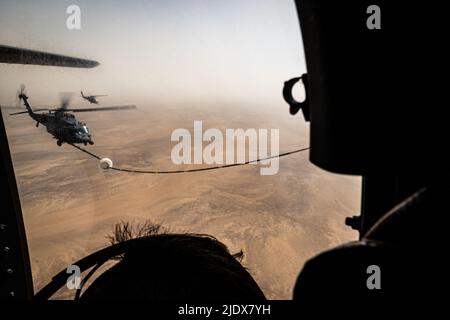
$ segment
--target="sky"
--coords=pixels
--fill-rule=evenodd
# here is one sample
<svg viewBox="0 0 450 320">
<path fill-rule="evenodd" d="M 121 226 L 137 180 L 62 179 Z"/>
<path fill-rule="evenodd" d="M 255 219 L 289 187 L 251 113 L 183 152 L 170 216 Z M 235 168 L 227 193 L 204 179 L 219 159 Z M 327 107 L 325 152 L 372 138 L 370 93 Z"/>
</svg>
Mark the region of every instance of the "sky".
<svg viewBox="0 0 450 320">
<path fill-rule="evenodd" d="M 94 94 L 109 94 L 101 101 L 107 104 L 135 103 L 144 108 L 149 107 L 153 104 L 187 106 L 191 105 L 210 106 L 235 104 L 258 108 L 278 108 L 282 102 L 281 91 L 283 81 L 306 72 L 299 24 L 293 0 L 224 0 L 92 1 L 25 1 L 1 0 L 0 5 L 0 44 L 17 46 L 92 59 L 100 62 L 101 66 L 91 69 L 81 69 L 12 65 L 0 65 L 0 105 L 15 104 L 15 94 L 21 84 L 25 84 L 34 104 L 48 105 L 59 103 L 59 92 L 77 92 L 81 90 Z M 68 15 L 65 9 L 73 3 L 81 8 L 81 30 L 70 30 L 65 26 Z"/>
</svg>

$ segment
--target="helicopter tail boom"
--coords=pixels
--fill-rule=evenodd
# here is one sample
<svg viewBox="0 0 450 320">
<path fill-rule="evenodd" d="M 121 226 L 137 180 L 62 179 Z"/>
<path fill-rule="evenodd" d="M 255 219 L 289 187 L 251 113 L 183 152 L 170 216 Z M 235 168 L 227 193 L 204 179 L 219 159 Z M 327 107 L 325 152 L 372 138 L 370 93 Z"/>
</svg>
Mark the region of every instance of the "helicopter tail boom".
<svg viewBox="0 0 450 320">
<path fill-rule="evenodd" d="M 31 107 L 28 102 L 28 97 L 25 95 L 24 94 L 22 98 L 21 98 L 23 101 L 28 113 L 31 115 L 34 115 L 34 113 Z"/>
</svg>

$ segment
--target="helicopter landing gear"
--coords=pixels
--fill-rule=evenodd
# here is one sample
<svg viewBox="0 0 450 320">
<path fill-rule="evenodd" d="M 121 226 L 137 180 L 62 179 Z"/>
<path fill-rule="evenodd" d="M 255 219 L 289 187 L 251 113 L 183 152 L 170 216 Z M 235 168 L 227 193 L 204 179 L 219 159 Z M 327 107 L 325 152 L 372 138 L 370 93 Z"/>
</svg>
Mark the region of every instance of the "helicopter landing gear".
<svg viewBox="0 0 450 320">
<path fill-rule="evenodd" d="M 83 142 L 84 145 L 87 146 L 87 142 Z"/>
<path fill-rule="evenodd" d="M 61 140 L 57 140 L 57 144 L 58 146 L 62 146 L 62 141 Z"/>
<path fill-rule="evenodd" d="M 37 128 L 39 126 L 39 122 L 37 122 L 36 125 Z"/>
<path fill-rule="evenodd" d="M 94 145 L 94 143 L 91 139 L 89 142 L 88 140 L 89 145 Z"/>
</svg>

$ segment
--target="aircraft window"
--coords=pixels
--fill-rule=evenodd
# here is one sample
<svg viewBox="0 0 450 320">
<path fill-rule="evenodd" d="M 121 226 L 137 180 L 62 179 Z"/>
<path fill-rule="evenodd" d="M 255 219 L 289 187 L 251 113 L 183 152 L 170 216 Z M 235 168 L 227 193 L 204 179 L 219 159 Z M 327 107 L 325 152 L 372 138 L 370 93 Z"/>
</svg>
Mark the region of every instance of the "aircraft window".
<svg viewBox="0 0 450 320">
<path fill-rule="evenodd" d="M 63 1 L 44 2 L 7 0 L 0 3 L 0 43 L 98 60 L 100 65 L 91 69 L 66 68 L 1 64 L 0 99 L 20 196 L 30 253 L 35 291 L 47 284 L 55 274 L 79 259 L 109 244 L 108 238 L 117 222 L 144 223 L 149 220 L 173 231 L 211 234 L 227 245 L 231 253 L 244 250 L 243 262 L 269 299 L 291 299 L 295 280 L 305 260 L 325 249 L 357 238 L 357 233 L 344 225 L 343 220 L 359 211 L 360 179 L 330 174 L 310 164 L 307 151 L 279 158 L 278 165 L 275 161 L 197 172 L 155 175 L 103 169 L 112 167 L 121 169 L 173 171 L 227 164 L 227 154 L 235 153 L 230 162 L 238 162 L 239 147 L 227 149 L 227 130 L 243 129 L 249 135 L 241 146 L 246 160 L 261 154 L 282 153 L 309 147 L 308 125 L 301 115 L 291 116 L 281 93 L 283 81 L 306 72 L 298 20 L 293 1 L 265 0 L 199 1 L 195 0 L 103 2 L 77 1 L 81 14 L 80 30 L 72 24 Z M 74 92 L 66 108 L 66 114 L 86 123 L 93 135 L 92 145 L 81 141 L 71 143 L 101 158 L 103 162 L 69 144 L 69 136 L 54 137 L 52 132 L 61 133 L 55 120 L 37 126 L 27 113 L 10 116 L 13 111 L 24 110 L 22 99 L 18 108 L 16 92 L 22 83 L 32 109 L 56 109 L 65 104 L 59 98 L 59 92 Z M 107 108 L 121 106 L 121 110 L 74 112 L 70 109 Z M 189 135 L 188 147 L 178 154 L 181 133 Z M 213 140 L 222 142 L 223 147 L 207 154 Z M 57 296 L 65 298 L 74 296 L 69 289 Z M 98 95 L 94 103 L 82 97 L 81 90 L 85 96 Z M 50 114 L 47 110 L 35 113 Z"/>
</svg>

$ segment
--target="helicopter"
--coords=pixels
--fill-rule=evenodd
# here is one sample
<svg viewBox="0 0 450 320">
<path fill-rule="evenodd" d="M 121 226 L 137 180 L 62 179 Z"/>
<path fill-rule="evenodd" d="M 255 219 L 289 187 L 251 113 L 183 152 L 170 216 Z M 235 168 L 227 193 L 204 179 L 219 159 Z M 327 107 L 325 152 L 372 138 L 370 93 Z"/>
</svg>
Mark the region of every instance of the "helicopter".
<svg viewBox="0 0 450 320">
<path fill-rule="evenodd" d="M 61 106 L 55 109 L 49 109 L 43 108 L 33 110 L 28 101 L 28 97 L 25 92 L 25 87 L 23 84 L 17 94 L 19 101 L 22 100 L 27 110 L 19 112 L 12 113 L 9 115 L 15 115 L 28 113 L 31 118 L 36 121 L 36 128 L 40 124 L 44 125 L 49 133 L 57 140 L 57 145 L 60 146 L 65 142 L 71 144 L 78 143 L 94 145 L 91 133 L 86 123 L 77 120 L 71 112 L 84 112 L 103 111 L 126 110 L 136 109 L 136 105 L 130 105 L 96 108 L 72 109 L 67 108 L 69 101 L 68 99 L 63 99 Z M 48 111 L 48 113 L 35 113 L 38 111 L 42 111 L 44 110 Z"/>
<path fill-rule="evenodd" d="M 80 91 L 82 98 L 88 101 L 92 104 L 92 103 L 97 104 L 99 103 L 97 99 L 95 98 L 99 97 L 108 96 L 106 95 L 91 95 L 85 96 L 83 93 L 83 91 Z"/>
</svg>

